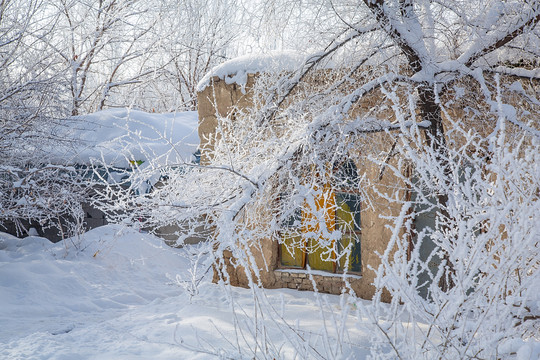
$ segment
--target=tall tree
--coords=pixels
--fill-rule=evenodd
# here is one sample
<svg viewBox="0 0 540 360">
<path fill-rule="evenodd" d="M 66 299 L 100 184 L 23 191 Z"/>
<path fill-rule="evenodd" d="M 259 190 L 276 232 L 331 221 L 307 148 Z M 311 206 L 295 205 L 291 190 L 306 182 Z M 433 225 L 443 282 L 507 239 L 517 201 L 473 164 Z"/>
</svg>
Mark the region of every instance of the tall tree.
<svg viewBox="0 0 540 360">
<path fill-rule="evenodd" d="M 171 219 L 199 226 L 202 218 L 216 227 L 212 245 L 217 262 L 225 269 L 227 250 L 244 269 L 255 290 L 260 281 L 260 266 L 254 262 L 251 250 L 264 248 L 263 242 L 278 233 L 299 207 L 316 214 L 308 225 L 310 236 L 321 240 L 309 252 L 332 248 L 332 240 L 340 234 L 324 226 L 326 213 L 319 204 L 333 184 L 343 184 L 342 178 L 328 170 L 339 160 L 350 158 L 378 164 L 382 177 L 387 170 L 406 185 L 377 195 L 401 204 L 387 251 L 381 255 L 381 266 L 376 270 L 374 306 L 362 308 L 374 327 L 373 356 L 377 358 L 494 358 L 508 353 L 501 344 L 525 340 L 534 333 L 534 320 L 539 319 L 531 290 L 539 278 L 538 234 L 533 219 L 538 210 L 538 147 L 539 135 L 538 64 L 540 5 L 538 1 L 363 0 L 324 3 L 332 12 L 321 25 L 333 29 L 326 46 L 308 57 L 293 72 L 261 67 L 261 73 L 251 86 L 252 107 L 232 110 L 226 115 L 216 111 L 217 129 L 204 166 L 183 164 L 194 170 L 180 172 L 172 163 L 167 183 L 153 193 L 136 198 L 113 196 L 125 200 L 114 205 L 141 212 L 146 221 L 158 223 Z M 229 62 L 227 82 L 244 78 L 246 61 Z M 413 231 L 414 217 L 432 211 L 436 220 L 423 231 Z M 435 246 L 426 259 L 418 254 L 419 247 L 430 240 Z M 148 166 L 134 181 L 164 170 L 162 166 Z M 376 181 L 369 183 L 361 172 L 358 192 L 368 187 L 378 189 Z M 380 304 L 384 288 L 392 294 L 391 306 Z M 438 256 L 439 263 L 433 273 L 427 263 Z M 401 196 L 408 189 L 415 192 L 415 199 Z M 254 60 L 258 64 L 273 64 L 267 58 Z M 376 200 L 364 194 L 366 207 Z M 281 66 L 285 64 L 290 71 L 292 62 L 274 61 Z M 303 241 L 288 246 L 305 248 Z M 276 0 L 271 4 L 290 4 Z M 503 330 L 501 323 L 512 325 Z"/>
<path fill-rule="evenodd" d="M 64 125 L 63 119 L 67 115 L 66 108 L 61 104 L 62 92 L 62 77 L 58 74 L 63 68 L 54 55 L 54 50 L 50 47 L 56 27 L 55 21 L 51 16 L 46 2 L 30 0 L 21 1 L 1 1 L 0 7 L 0 227 L 11 221 L 17 226 L 20 234 L 29 229 L 23 227 L 21 221 L 29 221 L 39 225 L 58 226 L 64 235 L 73 234 L 81 230 L 82 212 L 81 207 L 86 191 L 78 175 L 73 170 L 62 165 L 61 161 L 55 160 L 48 150 L 65 145 L 66 140 L 59 136 L 60 130 Z M 70 229 L 61 228 L 67 224 L 74 226 Z M 63 217 L 69 221 L 63 222 Z"/>
<path fill-rule="evenodd" d="M 52 3 L 58 18 L 54 34 L 53 45 L 66 68 L 66 83 L 69 90 L 72 116 L 83 112 L 87 113 L 103 109 L 110 100 L 111 94 L 119 88 L 139 83 L 147 76 L 153 73 L 154 69 L 143 66 L 144 60 L 150 55 L 155 44 L 150 39 L 156 19 L 156 13 L 152 11 L 152 4 L 147 1 L 125 0 L 76 1 L 60 0 Z M 129 100 L 121 100 L 112 105 L 129 105 Z"/>
<path fill-rule="evenodd" d="M 196 110 L 197 104 L 197 84 L 211 68 L 228 59 L 234 51 L 233 45 L 238 36 L 239 27 L 236 23 L 239 12 L 237 1 L 233 0 L 189 0 L 187 1 L 161 1 L 154 10 L 159 14 L 159 19 L 156 23 L 153 30 L 153 39 L 156 50 L 144 66 L 153 66 L 152 78 L 140 86 L 131 88 L 144 100 L 140 102 L 145 109 L 159 111 Z"/>
</svg>

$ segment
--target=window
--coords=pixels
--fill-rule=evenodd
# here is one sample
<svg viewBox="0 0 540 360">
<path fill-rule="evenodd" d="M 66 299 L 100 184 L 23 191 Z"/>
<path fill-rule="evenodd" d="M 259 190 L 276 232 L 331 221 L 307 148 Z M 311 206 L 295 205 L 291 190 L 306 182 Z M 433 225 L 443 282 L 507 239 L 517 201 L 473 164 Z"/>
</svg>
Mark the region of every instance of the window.
<svg viewBox="0 0 540 360">
<path fill-rule="evenodd" d="M 313 200 L 311 208 L 307 203 L 291 212 L 284 223 L 281 233 L 280 256 L 280 264 L 284 267 L 305 269 L 308 264 L 311 269 L 332 272 L 361 272 L 360 223 L 360 196 L 358 192 L 358 183 L 356 166 L 350 160 L 333 167 L 334 186 L 323 186 Z M 338 239 L 330 241 L 321 241 L 321 234 L 338 235 Z M 317 215 L 324 216 L 324 220 L 316 219 Z M 319 229 L 323 225 L 327 229 Z M 326 246 L 320 243 L 331 244 Z"/>
</svg>

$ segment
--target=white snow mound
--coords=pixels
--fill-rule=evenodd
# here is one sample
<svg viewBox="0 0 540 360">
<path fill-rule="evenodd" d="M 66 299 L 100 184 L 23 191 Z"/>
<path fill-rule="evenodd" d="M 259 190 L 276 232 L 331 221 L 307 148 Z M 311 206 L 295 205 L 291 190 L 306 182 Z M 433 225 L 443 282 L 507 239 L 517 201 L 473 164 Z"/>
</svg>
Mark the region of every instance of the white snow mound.
<svg viewBox="0 0 540 360">
<path fill-rule="evenodd" d="M 197 91 L 200 92 L 210 85 L 212 78 L 217 77 L 226 81 L 227 85 L 235 83 L 239 85 L 244 89 L 249 74 L 268 72 L 293 71 L 297 69 L 305 62 L 306 57 L 298 52 L 289 50 L 287 51 L 277 51 L 264 54 L 255 54 L 246 55 L 229 60 L 215 67 L 203 77 L 197 86 Z"/>
<path fill-rule="evenodd" d="M 61 163 L 78 164 L 90 164 L 95 158 L 110 165 L 121 167 L 128 167 L 131 162 L 146 162 L 151 160 L 160 165 L 190 162 L 199 145 L 198 128 L 198 115 L 196 111 L 163 114 L 151 113 L 125 108 L 104 110 L 91 114 L 73 117 L 68 127 L 62 137 L 72 141 L 69 149 L 64 148 L 52 149 L 57 161 Z"/>
</svg>

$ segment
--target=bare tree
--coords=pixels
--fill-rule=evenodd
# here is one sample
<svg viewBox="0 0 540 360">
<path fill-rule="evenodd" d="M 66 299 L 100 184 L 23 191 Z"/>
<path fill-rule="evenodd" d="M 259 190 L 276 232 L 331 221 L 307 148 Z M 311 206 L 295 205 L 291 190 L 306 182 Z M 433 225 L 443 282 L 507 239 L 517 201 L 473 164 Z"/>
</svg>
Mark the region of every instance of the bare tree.
<svg viewBox="0 0 540 360">
<path fill-rule="evenodd" d="M 2 131 L 0 135 L 0 149 L 6 154 L 15 150 L 14 142 L 19 141 L 21 137 L 28 136 L 39 131 L 37 125 L 41 117 L 45 118 L 52 115 L 48 106 L 58 93 L 58 89 L 54 83 L 54 61 L 41 54 L 48 50 L 38 38 L 50 36 L 52 26 L 50 22 L 39 22 L 39 16 L 45 6 L 39 1 L 18 2 L 6 1 L 1 3 L 0 22 L 1 39 L 0 48 L 1 95 L 0 100 L 1 121 Z M 20 145 L 24 145 L 24 141 L 20 141 Z"/>
<path fill-rule="evenodd" d="M 226 58 L 228 49 L 236 35 L 234 23 L 237 11 L 234 1 L 215 0 L 169 1 L 123 0 L 99 1 L 76 1 L 61 0 L 50 3 L 55 8 L 50 12 L 58 14 L 53 45 L 66 68 L 65 76 L 73 115 L 90 112 L 113 106 L 134 106 L 150 111 L 168 111 L 180 109 L 194 110 L 196 105 L 195 89 L 198 82 L 210 68 Z"/>
<path fill-rule="evenodd" d="M 67 141 L 60 136 L 64 123 L 62 119 L 66 116 L 66 108 L 61 105 L 61 76 L 57 73 L 61 67 L 55 60 L 52 49 L 49 45 L 55 29 L 55 21 L 49 17 L 46 2 L 30 0 L 26 1 L 3 1 L 0 5 L 0 171 L 0 223 L 3 227 L 8 222 L 14 223 L 19 233 L 24 233 L 27 229 L 22 226 L 23 220 L 39 226 L 58 227 L 64 238 L 82 231 L 82 215 L 81 203 L 85 197 L 86 189 L 80 175 L 74 169 L 62 165 L 62 161 L 54 158 L 49 149 L 65 146 Z M 65 226 L 72 226 L 68 230 Z"/>
<path fill-rule="evenodd" d="M 153 37 L 156 48 L 151 58 L 145 66 L 152 64 L 153 68 L 152 77 L 146 83 L 132 87 L 129 91 L 135 91 L 141 99 L 141 107 L 153 111 L 196 110 L 197 104 L 197 84 L 210 69 L 230 57 L 233 50 L 233 41 L 238 38 L 239 27 L 235 24 L 239 11 L 237 2 L 233 0 L 191 0 L 182 2 L 174 1 L 162 1 L 156 9 L 160 18 L 153 30 Z"/>
<path fill-rule="evenodd" d="M 58 56 L 62 59 L 67 70 L 66 81 L 70 96 L 72 115 L 103 109 L 113 92 L 119 88 L 139 83 L 147 76 L 152 73 L 152 69 L 141 67 L 154 44 L 148 39 L 156 21 L 149 2 L 132 0 L 88 1 L 80 0 L 74 1 L 60 0 L 52 3 L 58 15 L 55 31 L 54 45 Z M 125 100 L 114 105 L 127 105 Z"/>
<path fill-rule="evenodd" d="M 377 164 L 381 177 L 392 173 L 397 182 L 383 191 L 377 181 L 370 181 L 367 172 L 360 171 L 355 186 L 366 208 L 378 199 L 367 192 L 401 204 L 400 214 L 389 214 L 394 220 L 393 235 L 376 271 L 375 294 L 371 307 L 358 302 L 373 332 L 373 358 L 495 358 L 510 355 L 512 343 L 522 344 L 535 334 L 538 316 L 536 286 L 539 276 L 539 243 L 534 217 L 538 210 L 538 149 L 539 145 L 538 56 L 540 5 L 537 1 L 436 1 L 366 0 L 359 3 L 327 3 L 333 11 L 332 35 L 324 49 L 307 57 L 293 72 L 266 68 L 252 85 L 252 107 L 231 109 L 229 114 L 215 113 L 217 128 L 204 158 L 208 165 L 179 164 L 146 167 L 132 177 L 133 185 L 166 170 L 169 175 L 163 186 L 150 194 L 133 197 L 128 192 L 103 194 L 115 201 L 115 209 L 123 208 L 151 223 L 159 224 L 172 218 L 200 227 L 202 217 L 216 228 L 210 245 L 225 282 L 235 283 L 234 274 L 225 270 L 239 267 L 262 305 L 265 296 L 258 291 L 265 265 L 255 262 L 253 253 L 264 249 L 266 238 L 287 245 L 292 253 L 298 249 L 338 262 L 349 257 L 350 245 L 341 250 L 334 245 L 342 230 L 326 224 L 329 213 L 343 210 L 332 195 L 348 184 L 333 166 L 345 160 Z M 254 322 L 254 349 L 268 357 L 279 356 L 279 350 L 267 345 L 263 322 Z M 303 220 L 300 240 L 285 240 L 277 236 L 289 222 L 294 225 L 297 211 L 314 215 Z M 302 335 L 284 326 L 298 352 L 305 356 L 337 358 L 339 351 L 329 347 L 327 355 L 300 346 Z M 415 219 L 430 212 L 434 223 L 414 229 Z M 391 294 L 390 305 L 381 304 L 386 290 Z M 262 318 L 270 306 L 255 309 Z M 318 240 L 306 247 L 305 235 Z M 430 242 L 429 252 L 421 254 L 423 245 Z"/>
</svg>

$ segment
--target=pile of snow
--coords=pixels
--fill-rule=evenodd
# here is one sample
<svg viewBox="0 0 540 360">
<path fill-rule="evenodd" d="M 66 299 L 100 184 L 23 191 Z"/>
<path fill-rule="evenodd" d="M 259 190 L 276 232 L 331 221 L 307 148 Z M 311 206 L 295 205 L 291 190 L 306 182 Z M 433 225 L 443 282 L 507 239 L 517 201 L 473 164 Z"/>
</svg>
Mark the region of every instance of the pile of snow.
<svg viewBox="0 0 540 360">
<path fill-rule="evenodd" d="M 89 231 L 80 238 L 54 244 L 44 238 L 31 236 L 21 239 L 0 232 L 0 324 L 0 341 L 4 342 L 38 332 L 45 332 L 53 335 L 69 332 L 79 324 L 89 321 L 106 320 L 113 313 L 180 293 L 180 288 L 169 285 L 168 273 L 175 273 L 181 268 L 186 267 L 186 260 L 176 251 L 165 245 L 161 239 L 114 225 L 108 225 Z"/>
<path fill-rule="evenodd" d="M 210 282 L 212 271 L 207 271 L 207 277 L 199 287 L 199 294 L 193 297 L 182 282 L 189 279 L 190 262 L 188 254 L 200 248 L 196 245 L 182 249 L 169 248 L 159 238 L 115 225 L 108 225 L 87 232 L 81 238 L 53 244 L 43 238 L 33 236 L 21 239 L 0 232 L 0 359 L 60 359 L 64 360 L 101 359 L 215 359 L 214 354 L 223 354 L 223 358 L 252 358 L 248 345 L 242 342 L 243 357 L 234 346 L 237 326 L 253 321 L 254 300 L 250 289 L 232 288 L 229 296 L 222 286 Z M 321 339 L 323 323 L 314 293 L 283 289 L 268 291 L 268 299 L 287 320 L 315 342 Z M 275 318 L 269 315 L 267 336 L 282 347 L 281 351 L 285 358 L 291 358 L 293 350 L 281 330 L 275 326 Z M 362 358 L 366 355 L 366 335 L 354 329 L 354 322 L 351 318 L 351 338 L 363 345 L 355 350 L 353 357 Z M 329 296 L 328 300 L 331 307 L 339 307 L 339 296 Z M 236 300 L 237 314 L 231 312 L 231 295 Z M 202 274 L 207 270 L 201 266 Z"/>
<path fill-rule="evenodd" d="M 104 110 L 91 114 L 73 117 L 70 122 L 71 126 L 63 130 L 62 138 L 72 140 L 70 149 L 61 148 L 53 149 L 56 161 L 63 163 L 67 162 L 71 164 L 90 164 L 92 160 L 97 159 L 111 165 L 122 167 L 129 167 L 130 162 L 145 162 L 151 160 L 161 165 L 168 164 L 174 164 L 193 161 L 193 155 L 199 146 L 198 127 L 198 115 L 195 111 L 163 114 L 149 113 L 125 108 Z"/>
<path fill-rule="evenodd" d="M 199 275 L 205 274 L 196 294 L 188 286 L 193 259 L 198 259 L 202 245 L 190 245 L 182 249 L 170 248 L 159 238 L 115 225 L 108 225 L 90 231 L 80 237 L 54 244 L 43 238 L 32 236 L 22 239 L 0 232 L 0 359 L 13 360 L 156 359 L 243 359 L 262 358 L 261 349 L 253 347 L 253 336 L 268 347 L 276 349 L 279 358 L 289 359 L 316 358 L 363 359 L 369 355 L 370 336 L 361 325 L 362 319 L 354 305 L 345 317 L 340 311 L 347 302 L 345 298 L 287 289 L 266 290 L 254 300 L 254 289 L 230 288 L 210 282 L 212 271 L 203 255 Z M 537 359 L 540 354 L 540 343 L 532 339 L 528 342 L 518 341 L 507 344 L 504 357 L 518 360 Z M 299 355 L 295 352 L 314 347 L 319 356 Z M 337 352 L 338 336 L 341 340 L 343 353 Z M 255 311 L 264 307 L 263 315 Z M 258 326 L 252 326 L 257 318 Z"/>
<path fill-rule="evenodd" d="M 304 64 L 306 57 L 300 53 L 293 51 L 278 51 L 265 54 L 256 55 L 252 54 L 235 58 L 225 62 L 215 67 L 203 77 L 197 86 L 197 91 L 201 91 L 210 85 L 212 78 L 217 77 L 229 84 L 239 84 L 244 91 L 247 80 L 249 74 L 288 71 L 292 71 L 297 69 Z"/>
</svg>

